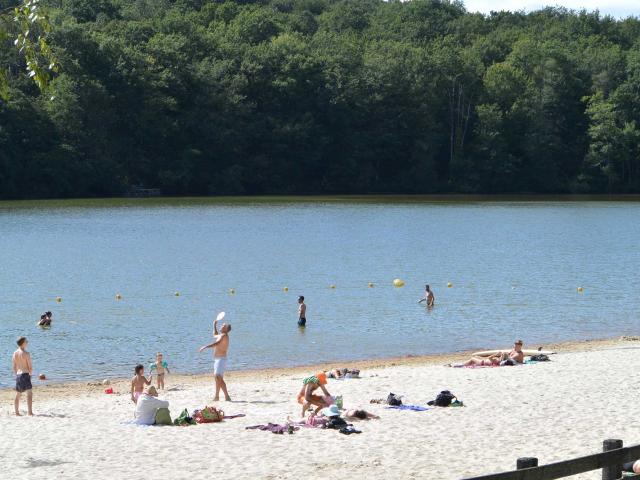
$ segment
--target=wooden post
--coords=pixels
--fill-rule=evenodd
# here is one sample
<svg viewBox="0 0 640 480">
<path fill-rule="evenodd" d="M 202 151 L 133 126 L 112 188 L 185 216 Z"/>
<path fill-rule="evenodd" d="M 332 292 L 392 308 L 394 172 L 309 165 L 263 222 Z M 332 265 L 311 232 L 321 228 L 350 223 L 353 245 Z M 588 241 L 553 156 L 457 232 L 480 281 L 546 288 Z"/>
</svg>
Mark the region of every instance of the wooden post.
<svg viewBox="0 0 640 480">
<path fill-rule="evenodd" d="M 528 468 L 537 467 L 538 465 L 538 459 L 534 457 L 522 457 L 517 459 L 517 470 L 520 470 Z"/>
<path fill-rule="evenodd" d="M 622 474 L 622 463 L 614 465 L 602 468 L 602 480 L 615 480 L 620 478 Z M 623 448 L 623 441 L 619 439 L 606 439 L 603 443 L 603 451 L 606 452 L 612 450 Z"/>
</svg>

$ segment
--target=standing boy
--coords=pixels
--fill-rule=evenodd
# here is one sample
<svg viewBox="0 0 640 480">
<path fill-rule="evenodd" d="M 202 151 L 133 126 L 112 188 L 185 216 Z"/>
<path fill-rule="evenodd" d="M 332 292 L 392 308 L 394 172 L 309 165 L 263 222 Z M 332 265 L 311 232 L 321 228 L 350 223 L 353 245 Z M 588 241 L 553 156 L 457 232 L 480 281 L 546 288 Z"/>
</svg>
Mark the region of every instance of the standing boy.
<svg viewBox="0 0 640 480">
<path fill-rule="evenodd" d="M 227 362 L 227 353 L 229 346 L 229 333 L 231 330 L 231 325 L 224 323 L 218 333 L 217 326 L 218 320 L 216 319 L 213 324 L 214 330 L 214 342 L 199 349 L 199 353 L 208 348 L 213 348 L 214 362 L 214 373 L 216 385 L 216 391 L 214 401 L 219 401 L 219 393 L 222 389 L 226 401 L 231 401 L 227 389 L 226 383 L 224 380 L 224 374 Z"/>
<path fill-rule="evenodd" d="M 307 326 L 306 325 L 306 305 L 304 302 L 304 296 L 299 296 L 298 299 L 299 308 L 298 309 L 299 316 L 298 321 L 298 326 L 303 327 Z"/>
<path fill-rule="evenodd" d="M 13 353 L 12 362 L 13 373 L 16 375 L 16 396 L 14 402 L 15 415 L 20 416 L 19 408 L 20 400 L 22 393 L 27 392 L 27 397 L 28 415 L 33 417 L 32 406 L 32 386 L 31 382 L 32 368 L 32 363 L 30 353 L 25 350 L 29 341 L 24 337 L 20 337 L 17 341 L 18 349 Z"/>
</svg>

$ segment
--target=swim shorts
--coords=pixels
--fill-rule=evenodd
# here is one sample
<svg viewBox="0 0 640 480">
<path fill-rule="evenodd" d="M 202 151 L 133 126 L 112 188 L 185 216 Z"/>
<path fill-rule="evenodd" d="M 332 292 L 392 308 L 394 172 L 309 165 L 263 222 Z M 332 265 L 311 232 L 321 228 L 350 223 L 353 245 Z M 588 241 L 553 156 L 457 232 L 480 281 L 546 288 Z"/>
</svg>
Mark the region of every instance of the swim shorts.
<svg viewBox="0 0 640 480">
<path fill-rule="evenodd" d="M 227 362 L 227 358 L 225 357 L 221 357 L 219 358 L 214 358 L 214 375 L 219 376 L 223 376 L 225 372 Z"/>
<path fill-rule="evenodd" d="M 27 391 L 32 389 L 31 376 L 29 373 L 23 373 L 16 376 L 16 391 L 20 393 Z"/>
<path fill-rule="evenodd" d="M 306 318 L 299 318 L 298 322 L 298 326 L 304 327 L 305 325 L 306 327 Z"/>
</svg>

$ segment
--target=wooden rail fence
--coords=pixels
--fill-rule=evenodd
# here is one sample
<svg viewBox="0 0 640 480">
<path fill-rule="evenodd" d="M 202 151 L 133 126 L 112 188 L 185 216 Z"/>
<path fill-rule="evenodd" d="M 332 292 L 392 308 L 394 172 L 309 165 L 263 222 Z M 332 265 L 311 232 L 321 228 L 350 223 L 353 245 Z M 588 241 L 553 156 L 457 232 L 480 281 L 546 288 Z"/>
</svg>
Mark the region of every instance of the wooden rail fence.
<svg viewBox="0 0 640 480">
<path fill-rule="evenodd" d="M 569 460 L 538 466 L 538 458 L 524 457 L 517 460 L 516 470 L 512 471 L 469 478 L 464 480 L 553 480 L 596 470 L 602 469 L 602 480 L 616 480 L 621 478 L 623 463 L 640 459 L 640 445 L 623 448 L 623 440 L 613 439 L 608 439 L 603 442 L 603 452 Z"/>
</svg>

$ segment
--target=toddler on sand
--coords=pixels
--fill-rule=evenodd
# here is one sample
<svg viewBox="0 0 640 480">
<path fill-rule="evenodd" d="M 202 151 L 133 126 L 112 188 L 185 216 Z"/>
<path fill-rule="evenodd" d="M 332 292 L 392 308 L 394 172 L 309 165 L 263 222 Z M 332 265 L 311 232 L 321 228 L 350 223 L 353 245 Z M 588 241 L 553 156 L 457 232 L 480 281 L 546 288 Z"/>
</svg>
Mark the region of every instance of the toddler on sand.
<svg viewBox="0 0 640 480">
<path fill-rule="evenodd" d="M 153 374 L 154 370 L 156 371 L 157 381 L 158 388 L 164 390 L 164 380 L 165 372 L 170 373 L 167 362 L 163 360 L 163 354 L 159 351 L 156 356 L 156 361 L 150 365 L 150 373 Z"/>
</svg>

